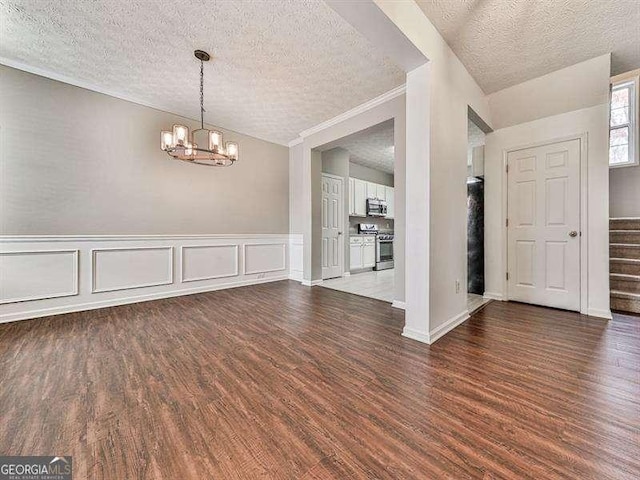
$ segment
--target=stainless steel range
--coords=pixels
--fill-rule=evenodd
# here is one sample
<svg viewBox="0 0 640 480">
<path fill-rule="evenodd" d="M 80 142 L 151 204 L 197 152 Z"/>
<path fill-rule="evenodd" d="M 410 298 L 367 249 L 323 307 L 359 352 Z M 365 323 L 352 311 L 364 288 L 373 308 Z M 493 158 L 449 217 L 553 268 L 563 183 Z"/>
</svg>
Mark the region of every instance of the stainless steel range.
<svg viewBox="0 0 640 480">
<path fill-rule="evenodd" d="M 377 224 L 359 224 L 358 229 L 359 233 L 376 234 L 376 263 L 375 270 L 381 270 L 394 268 L 394 246 L 393 248 L 394 234 L 391 232 L 383 233 L 379 233 Z"/>
<path fill-rule="evenodd" d="M 393 245 L 394 237 L 393 233 L 378 233 L 376 240 L 376 263 L 375 270 L 381 270 L 394 268 L 394 247 Z"/>
</svg>

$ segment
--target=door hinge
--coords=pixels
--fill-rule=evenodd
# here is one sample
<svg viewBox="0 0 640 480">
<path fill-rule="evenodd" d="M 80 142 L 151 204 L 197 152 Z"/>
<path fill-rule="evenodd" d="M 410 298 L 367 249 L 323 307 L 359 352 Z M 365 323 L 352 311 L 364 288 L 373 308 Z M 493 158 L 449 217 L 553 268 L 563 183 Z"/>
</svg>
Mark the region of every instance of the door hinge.
<svg viewBox="0 0 640 480">
<path fill-rule="evenodd" d="M 509 225 L 509 219 L 507 218 L 505 222 L 505 226 L 508 227 Z"/>
<path fill-rule="evenodd" d="M 509 272 L 506 272 L 506 279 L 508 282 L 509 278 Z"/>
<path fill-rule="evenodd" d="M 509 171 L 509 166 L 510 165 L 506 164 L 505 168 L 507 175 Z"/>
</svg>

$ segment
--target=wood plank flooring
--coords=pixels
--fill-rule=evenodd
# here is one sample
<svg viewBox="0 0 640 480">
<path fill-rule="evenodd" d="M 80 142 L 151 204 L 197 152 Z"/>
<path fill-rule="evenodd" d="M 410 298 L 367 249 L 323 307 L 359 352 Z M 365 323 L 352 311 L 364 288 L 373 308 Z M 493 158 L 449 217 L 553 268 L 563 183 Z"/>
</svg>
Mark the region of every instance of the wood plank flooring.
<svg viewBox="0 0 640 480">
<path fill-rule="evenodd" d="M 518 304 L 492 302 L 455 330 L 430 347 L 402 337 L 403 313 L 384 302 L 317 287 L 311 289 L 286 281 L 35 320 L 0 325 L 0 455 L 73 455 L 75 479 L 468 479 L 636 479 L 640 477 L 640 318 L 618 315 L 610 322 L 560 311 Z"/>
</svg>

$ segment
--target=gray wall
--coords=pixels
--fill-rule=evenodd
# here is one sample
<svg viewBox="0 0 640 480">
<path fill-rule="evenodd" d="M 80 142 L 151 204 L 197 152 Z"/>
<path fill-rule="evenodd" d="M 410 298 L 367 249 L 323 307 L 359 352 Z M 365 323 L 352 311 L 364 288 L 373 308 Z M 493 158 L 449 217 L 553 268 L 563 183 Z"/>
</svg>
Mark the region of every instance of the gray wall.
<svg viewBox="0 0 640 480">
<path fill-rule="evenodd" d="M 394 175 L 357 164 L 350 162 L 349 165 L 349 176 L 363 180 L 392 187 L 394 186 Z"/>
<path fill-rule="evenodd" d="M 350 255 L 348 235 L 349 229 L 349 159 L 350 155 L 347 150 L 340 148 L 335 148 L 322 152 L 321 156 L 322 160 L 322 172 L 338 176 L 342 178 L 343 184 L 343 218 L 344 222 L 343 227 L 343 248 L 344 270 L 348 272 L 349 270 Z"/>
<path fill-rule="evenodd" d="M 0 235 L 139 234 L 287 233 L 289 229 L 288 176 L 288 148 L 223 129 L 226 139 L 240 142 L 240 161 L 230 168 L 215 168 L 193 165 L 171 159 L 159 148 L 160 131 L 181 122 L 192 128 L 198 123 L 174 115 L 6 67 L 0 65 Z"/>
<path fill-rule="evenodd" d="M 640 217 L 640 166 L 634 166 L 630 167 L 620 167 L 610 169 L 609 176 L 609 183 L 610 207 L 609 212 L 611 217 Z"/>
</svg>

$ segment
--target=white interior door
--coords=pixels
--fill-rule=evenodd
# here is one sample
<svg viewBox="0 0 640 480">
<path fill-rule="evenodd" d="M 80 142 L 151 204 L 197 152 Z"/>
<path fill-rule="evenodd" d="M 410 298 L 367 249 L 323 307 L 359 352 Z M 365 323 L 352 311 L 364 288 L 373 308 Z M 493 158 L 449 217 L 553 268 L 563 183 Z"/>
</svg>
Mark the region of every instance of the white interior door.
<svg viewBox="0 0 640 480">
<path fill-rule="evenodd" d="M 343 272 L 343 254 L 344 250 L 342 242 L 343 240 L 342 230 L 344 225 L 343 220 L 343 187 L 341 178 L 326 175 L 322 174 L 322 279 L 338 277 L 342 276 Z"/>
<path fill-rule="evenodd" d="M 508 298 L 512 300 L 578 311 L 580 307 L 580 140 L 576 139 L 508 153 Z"/>
</svg>

